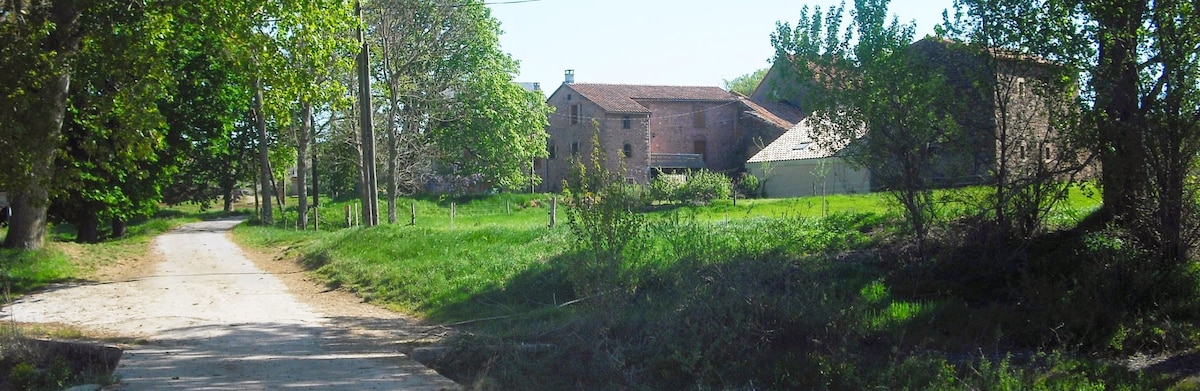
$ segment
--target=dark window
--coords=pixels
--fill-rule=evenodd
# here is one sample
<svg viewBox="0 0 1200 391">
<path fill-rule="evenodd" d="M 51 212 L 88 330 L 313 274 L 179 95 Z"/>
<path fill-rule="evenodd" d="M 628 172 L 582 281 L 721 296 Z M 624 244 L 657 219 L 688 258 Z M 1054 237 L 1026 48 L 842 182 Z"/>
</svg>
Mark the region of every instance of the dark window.
<svg viewBox="0 0 1200 391">
<path fill-rule="evenodd" d="M 572 142 L 571 145 L 571 151 L 572 155 L 578 155 L 579 153 L 579 143 L 577 142 Z"/>
<path fill-rule="evenodd" d="M 570 124 L 574 125 L 579 123 L 580 119 L 580 105 L 576 104 L 570 106 Z"/>
<path fill-rule="evenodd" d="M 557 150 L 555 145 L 551 143 L 551 144 L 548 145 L 548 153 L 549 157 L 548 158 L 552 160 L 557 158 Z"/>
<path fill-rule="evenodd" d="M 705 109 L 701 106 L 694 106 L 693 110 L 693 124 L 695 128 L 706 128 L 706 117 Z"/>
<path fill-rule="evenodd" d="M 567 96 L 567 100 L 569 101 L 572 100 L 572 94 L 568 94 Z"/>
<path fill-rule="evenodd" d="M 622 129 L 631 129 L 631 118 L 628 116 L 623 116 L 622 121 Z"/>
<path fill-rule="evenodd" d="M 694 153 L 701 155 L 703 161 L 707 162 L 706 149 L 706 141 L 702 140 L 694 141 Z"/>
<path fill-rule="evenodd" d="M 628 143 L 625 143 L 623 147 L 623 151 L 624 157 L 628 158 L 632 157 L 633 149 L 632 145 Z"/>
</svg>

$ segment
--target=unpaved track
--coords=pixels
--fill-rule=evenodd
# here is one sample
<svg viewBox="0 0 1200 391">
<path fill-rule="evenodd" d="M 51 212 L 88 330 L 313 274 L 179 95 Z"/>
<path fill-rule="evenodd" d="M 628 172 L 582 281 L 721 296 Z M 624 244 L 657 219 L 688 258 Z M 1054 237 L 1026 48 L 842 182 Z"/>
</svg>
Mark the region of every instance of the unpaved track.
<svg viewBox="0 0 1200 391">
<path fill-rule="evenodd" d="M 361 341 L 359 332 L 345 324 L 376 324 L 380 319 L 324 315 L 293 297 L 281 279 L 260 269 L 226 235 L 241 220 L 221 220 L 190 224 L 155 238 L 154 249 L 162 258 L 146 276 L 128 281 L 62 286 L 20 299 L 2 312 L 4 319 L 35 323 L 63 323 L 146 341 L 127 348 L 116 373 L 122 379 L 116 390 L 253 390 L 299 389 L 320 390 L 431 390 L 458 389 L 454 383 L 398 352 L 394 345 Z"/>
</svg>

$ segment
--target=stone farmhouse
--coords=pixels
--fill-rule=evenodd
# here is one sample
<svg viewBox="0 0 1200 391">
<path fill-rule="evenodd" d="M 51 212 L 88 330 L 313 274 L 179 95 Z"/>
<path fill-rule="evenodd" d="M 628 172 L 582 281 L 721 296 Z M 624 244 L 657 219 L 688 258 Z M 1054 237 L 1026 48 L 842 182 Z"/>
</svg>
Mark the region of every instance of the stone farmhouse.
<svg viewBox="0 0 1200 391">
<path fill-rule="evenodd" d="M 534 169 L 543 179 L 540 191 L 561 191 L 572 161 L 591 157 L 593 133 L 597 133 L 600 146 L 607 154 L 608 170 L 617 171 L 624 167 L 624 175 L 629 182 L 645 184 L 658 173 L 674 173 L 703 169 L 731 174 L 744 170 L 744 162 L 757 151 L 755 145 L 765 145 L 792 127 L 791 123 L 745 97 L 716 87 L 669 86 L 575 83 L 573 71 L 567 70 L 565 80 L 549 98 L 547 103 L 556 109 L 549 117 L 548 158 L 535 160 Z"/>
<path fill-rule="evenodd" d="M 961 105 L 950 109 L 962 132 L 959 139 L 949 140 L 943 145 L 928 145 L 937 163 L 927 168 L 937 187 L 963 186 L 990 182 L 1001 160 L 1008 162 L 1007 169 L 1024 171 L 1033 170 L 1053 170 L 1053 165 L 1061 165 L 1061 151 L 1055 151 L 1057 132 L 1053 129 L 1051 103 L 1036 92 L 1047 84 L 1041 82 L 1052 72 L 1054 65 L 1044 61 L 997 53 L 983 54 L 966 50 L 964 45 L 938 38 L 926 38 L 912 44 L 909 49 L 919 54 L 924 64 L 943 71 Z M 821 148 L 811 132 L 813 124 L 806 120 L 797 120 L 787 133 L 747 160 L 746 169 L 764 181 L 765 194 L 770 197 L 785 197 L 887 190 L 882 184 L 873 180 L 872 171 L 888 170 L 886 163 L 869 169 L 851 167 L 841 156 L 847 152 L 841 149 Z M 800 104 L 802 90 L 793 78 L 784 77 L 785 67 L 778 64 L 772 68 L 750 98 L 764 106 L 786 107 L 805 114 Z M 996 77 L 999 89 L 993 90 L 975 85 L 972 81 L 981 76 Z M 865 141 L 869 143 L 870 133 L 866 131 Z"/>
</svg>

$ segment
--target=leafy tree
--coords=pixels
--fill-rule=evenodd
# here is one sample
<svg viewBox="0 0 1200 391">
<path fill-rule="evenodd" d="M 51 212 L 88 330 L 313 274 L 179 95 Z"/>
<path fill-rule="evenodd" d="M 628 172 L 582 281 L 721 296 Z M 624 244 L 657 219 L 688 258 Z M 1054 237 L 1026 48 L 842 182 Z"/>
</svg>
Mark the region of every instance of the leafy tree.
<svg viewBox="0 0 1200 391">
<path fill-rule="evenodd" d="M 723 85 L 726 90 L 748 96 L 752 95 L 755 90 L 764 78 L 769 70 L 769 68 L 763 68 L 751 73 L 739 76 L 731 80 L 723 80 Z"/>
<path fill-rule="evenodd" d="M 1101 180 L 1106 214 L 1118 224 L 1133 231 L 1147 248 L 1155 249 L 1162 259 L 1177 262 L 1185 260 L 1189 249 L 1200 239 L 1196 204 L 1197 186 L 1190 177 L 1200 151 L 1200 31 L 1200 11 L 1194 1 L 1169 0 L 1165 1 L 1095 0 L 1081 2 L 1083 15 L 1095 23 L 1095 30 L 1086 30 L 1098 53 L 1090 70 L 1090 89 L 1095 95 L 1091 114 L 1097 138 L 1102 168 Z"/>
<path fill-rule="evenodd" d="M 538 94 L 525 91 L 511 82 L 518 64 L 499 49 L 499 25 L 481 1 L 475 0 L 449 8 L 437 0 L 377 2 L 371 32 L 382 61 L 375 69 L 376 76 L 384 85 L 386 120 L 383 127 L 386 155 L 389 222 L 396 221 L 396 196 L 421 189 L 437 162 L 445 174 L 461 176 L 483 176 L 487 182 L 511 188 L 528 185 L 534 179 L 527 170 L 533 159 L 544 154 L 545 127 L 548 110 Z"/>
<path fill-rule="evenodd" d="M 374 15 L 372 35 L 380 57 L 379 66 L 374 69 L 377 78 L 383 82 L 385 100 L 382 106 L 387 118 L 382 127 L 385 149 L 386 190 L 388 194 L 388 223 L 394 223 L 397 218 L 396 198 L 403 193 L 412 193 L 419 189 L 431 173 L 435 150 L 428 139 L 428 131 L 434 122 L 449 120 L 451 96 L 447 92 L 453 91 L 467 70 L 449 62 L 453 54 L 470 39 L 470 21 L 461 18 L 465 11 L 475 6 L 445 7 L 435 1 L 420 0 L 416 1 L 388 1 L 378 3 Z"/>
<path fill-rule="evenodd" d="M 958 1 L 954 20 L 939 28 L 941 33 L 962 42 L 964 53 L 975 61 L 975 69 L 965 76 L 981 94 L 982 101 L 996 113 L 981 125 L 994 130 L 986 142 L 996 147 L 989 149 L 994 158 L 988 166 L 992 192 L 979 204 L 979 212 L 989 215 L 1003 238 L 1030 238 L 1041 230 L 1044 218 L 1069 187 L 1062 185 L 1083 169 L 1090 156 L 1082 145 L 1078 132 L 1077 100 L 1079 65 L 1068 59 L 1083 52 L 1084 47 L 1074 32 L 1074 26 L 1066 10 L 1019 0 Z M 1013 13 L 1012 17 L 998 17 L 1002 13 Z"/>
<path fill-rule="evenodd" d="M 460 119 L 433 130 L 432 139 L 441 152 L 443 166 L 455 168 L 455 174 L 463 176 L 482 175 L 485 181 L 509 189 L 527 188 L 540 182 L 540 178 L 529 172 L 533 159 L 549 156 L 545 147 L 548 136 L 545 130 L 548 115 L 553 110 L 546 105 L 540 92 L 527 90 L 512 82 L 512 73 L 516 70 L 515 64 L 499 69 L 476 70 L 476 76 L 465 85 L 462 93 L 458 94 L 457 111 L 461 113 Z M 506 56 L 498 56 L 495 62 L 512 63 Z"/>
<path fill-rule="evenodd" d="M 239 182 L 251 180 L 254 169 L 251 159 L 254 145 L 247 115 L 251 98 L 247 69 L 238 66 L 228 54 L 227 44 L 217 31 L 207 30 L 188 24 L 176 26 L 178 33 L 174 40 L 176 49 L 170 57 L 176 87 L 169 98 L 164 97 L 158 104 L 168 123 L 167 148 L 159 159 L 177 164 L 180 168 L 172 183 L 164 189 L 164 201 L 169 204 L 189 202 L 199 203 L 203 209 L 219 197 L 223 198 L 224 211 L 231 211 L 234 192 Z"/>
<path fill-rule="evenodd" d="M 9 190 L 13 213 L 4 246 L 10 248 L 37 249 L 44 243 L 48 207 L 51 194 L 55 192 L 54 181 L 58 152 L 63 145 L 63 126 L 67 113 L 69 90 L 77 59 L 86 40 L 121 32 L 120 27 L 145 12 L 151 4 L 135 1 L 32 1 L 12 0 L 0 4 L 0 43 L 0 69 L 10 70 L 0 76 L 0 107 L 11 108 L 13 114 L 0 117 L 0 135 L 5 153 L 0 156 L 0 183 Z"/>
<path fill-rule="evenodd" d="M 1195 202 L 1196 183 L 1188 177 L 1200 153 L 1200 59 L 1200 16 L 1194 2 L 1174 0 L 1050 0 L 992 1 L 958 1 L 968 13 L 1001 28 L 998 43 L 1026 52 L 1040 53 L 1056 61 L 1083 69 L 1081 110 L 1085 115 L 1084 130 L 1099 157 L 1104 201 L 1103 218 L 1133 232 L 1146 248 L 1156 249 L 1161 259 L 1179 261 L 1186 258 L 1186 251 L 1200 239 Z"/>
<path fill-rule="evenodd" d="M 805 7 L 795 27 L 782 22 L 772 36 L 777 62 L 791 65 L 786 77 L 796 77 L 806 111 L 812 111 L 818 140 L 833 147 L 849 146 L 852 151 L 844 156 L 848 161 L 871 171 L 873 180 L 889 191 L 903 208 L 919 251 L 923 251 L 929 230 L 936 215 L 932 189 L 934 183 L 931 168 L 938 166 L 938 148 L 957 149 L 953 144 L 960 126 L 953 117 L 958 103 L 948 87 L 945 75 L 938 69 L 927 66 L 921 54 L 908 49 L 913 37 L 914 26 L 886 20 L 888 0 L 857 0 L 852 14 L 853 18 L 844 32 L 840 32 L 844 10 L 843 6 L 831 7 L 825 12 Z"/>
<path fill-rule="evenodd" d="M 168 82 L 166 65 L 159 59 L 164 51 L 163 41 L 151 39 L 149 35 L 167 31 L 166 18 L 151 11 L 127 18 L 125 27 L 108 34 L 88 37 L 78 55 L 74 72 L 75 87 L 70 91 L 69 105 L 63 131 L 65 149 L 57 160 L 54 190 L 51 195 L 55 218 L 73 223 L 77 230 L 77 241 L 91 243 L 99 240 L 99 223 L 103 218 L 121 221 L 151 213 L 161 198 L 160 188 L 176 167 L 160 160 L 156 151 L 162 149 L 165 127 L 155 102 L 166 93 Z M 123 63 L 122 67 L 110 66 L 113 60 Z"/>
<path fill-rule="evenodd" d="M 352 29 L 355 19 L 349 2 L 344 0 L 309 0 L 297 4 L 305 7 L 293 12 L 286 12 L 278 22 L 282 53 L 286 60 L 283 70 L 288 76 L 274 89 L 279 90 L 281 99 L 287 99 L 286 95 L 292 95 L 291 101 L 299 105 L 292 127 L 295 143 L 296 189 L 298 197 L 298 226 L 307 227 L 308 209 L 308 158 L 310 141 L 314 138 L 313 113 L 315 105 L 348 105 L 344 85 L 338 82 L 335 76 L 351 68 L 350 55 L 354 49 L 354 43 L 346 33 Z"/>
</svg>

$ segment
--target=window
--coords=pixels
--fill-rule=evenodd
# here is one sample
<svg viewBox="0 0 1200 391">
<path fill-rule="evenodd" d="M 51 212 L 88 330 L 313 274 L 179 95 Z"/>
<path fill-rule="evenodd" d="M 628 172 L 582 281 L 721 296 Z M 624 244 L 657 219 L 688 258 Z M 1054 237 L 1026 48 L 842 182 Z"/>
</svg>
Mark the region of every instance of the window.
<svg viewBox="0 0 1200 391">
<path fill-rule="evenodd" d="M 705 110 L 703 106 L 693 106 L 693 126 L 696 128 L 706 128 L 706 114 Z"/>
<path fill-rule="evenodd" d="M 556 145 L 553 144 L 553 143 L 549 143 L 547 148 L 548 150 L 548 158 L 552 160 L 557 158 L 557 154 Z"/>
<path fill-rule="evenodd" d="M 580 104 L 574 104 L 570 106 L 570 124 L 574 125 L 579 124 L 580 120 Z"/>
<path fill-rule="evenodd" d="M 628 116 L 623 116 L 622 119 L 622 129 L 631 129 L 631 118 Z"/>
<path fill-rule="evenodd" d="M 633 149 L 632 145 L 629 143 L 625 143 L 623 147 L 623 153 L 625 158 L 629 158 L 632 157 Z"/>
<path fill-rule="evenodd" d="M 694 147 L 693 149 L 695 154 L 700 154 L 703 161 L 707 162 L 706 149 L 706 141 L 702 140 L 694 141 Z"/>
<path fill-rule="evenodd" d="M 572 142 L 571 145 L 571 153 L 573 156 L 579 154 L 579 143 L 577 142 Z"/>
</svg>

